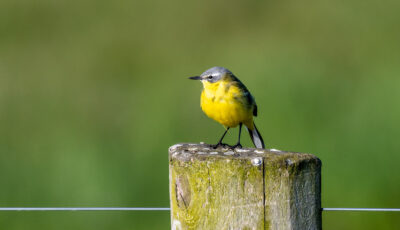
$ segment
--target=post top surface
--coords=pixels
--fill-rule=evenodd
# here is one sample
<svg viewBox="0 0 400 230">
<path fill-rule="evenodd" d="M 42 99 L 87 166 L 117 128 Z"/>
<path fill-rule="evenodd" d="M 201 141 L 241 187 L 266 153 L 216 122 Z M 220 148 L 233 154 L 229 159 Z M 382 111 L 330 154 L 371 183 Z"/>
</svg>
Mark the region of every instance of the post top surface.
<svg viewBox="0 0 400 230">
<path fill-rule="evenodd" d="M 291 152 L 272 149 L 244 148 L 237 148 L 233 149 L 226 147 L 221 147 L 214 149 L 209 144 L 185 143 L 180 143 L 174 145 L 169 148 L 169 155 L 171 159 L 176 159 L 184 161 L 195 159 L 199 160 L 204 159 L 211 157 L 220 158 L 232 159 L 236 158 L 248 158 L 261 157 L 270 161 L 279 160 L 286 160 L 289 164 L 302 161 L 306 161 L 315 160 L 320 164 L 320 160 L 315 156 L 311 154 L 305 153 Z"/>
</svg>

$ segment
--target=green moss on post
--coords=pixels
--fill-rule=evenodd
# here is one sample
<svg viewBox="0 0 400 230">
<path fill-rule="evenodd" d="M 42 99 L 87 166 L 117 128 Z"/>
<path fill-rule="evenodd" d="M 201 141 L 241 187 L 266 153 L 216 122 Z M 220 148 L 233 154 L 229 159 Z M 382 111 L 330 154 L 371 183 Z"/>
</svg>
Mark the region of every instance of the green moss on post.
<svg viewBox="0 0 400 230">
<path fill-rule="evenodd" d="M 203 144 L 179 144 L 169 148 L 170 160 L 170 183 L 171 223 L 172 229 L 283 229 L 321 229 L 320 186 L 320 160 L 313 155 L 256 149 L 239 149 L 235 150 L 225 149 L 213 149 Z"/>
</svg>

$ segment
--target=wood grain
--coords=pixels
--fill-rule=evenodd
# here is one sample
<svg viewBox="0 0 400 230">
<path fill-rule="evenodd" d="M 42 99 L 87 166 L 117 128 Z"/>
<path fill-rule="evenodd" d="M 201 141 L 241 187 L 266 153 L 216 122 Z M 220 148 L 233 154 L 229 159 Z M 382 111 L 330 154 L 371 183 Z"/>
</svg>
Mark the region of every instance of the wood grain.
<svg viewBox="0 0 400 230">
<path fill-rule="evenodd" d="M 320 173 L 321 163 L 319 159 L 310 154 L 306 154 L 247 148 L 233 150 L 226 148 L 212 149 L 209 145 L 201 144 L 176 144 L 169 149 L 170 163 L 170 173 L 171 229 L 303 229 L 321 229 L 320 186 Z"/>
</svg>

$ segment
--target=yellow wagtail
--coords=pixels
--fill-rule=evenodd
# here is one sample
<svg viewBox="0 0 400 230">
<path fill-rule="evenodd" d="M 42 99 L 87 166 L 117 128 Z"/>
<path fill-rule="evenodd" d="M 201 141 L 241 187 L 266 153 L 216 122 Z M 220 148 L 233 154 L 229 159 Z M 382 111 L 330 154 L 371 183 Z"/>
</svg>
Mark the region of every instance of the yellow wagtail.
<svg viewBox="0 0 400 230">
<path fill-rule="evenodd" d="M 199 76 L 190 77 L 189 79 L 196 80 L 201 80 L 204 88 L 201 94 L 201 108 L 206 115 L 223 125 L 226 130 L 217 144 L 212 146 L 215 148 L 222 145 L 222 141 L 228 130 L 239 125 L 239 135 L 237 144 L 230 147 L 242 147 L 240 143 L 240 137 L 242 125 L 243 123 L 248 130 L 254 145 L 258 148 L 264 148 L 265 146 L 262 138 L 253 121 L 253 116 L 257 116 L 257 106 L 253 97 L 243 83 L 227 69 L 222 67 L 214 67 L 207 70 Z"/>
</svg>

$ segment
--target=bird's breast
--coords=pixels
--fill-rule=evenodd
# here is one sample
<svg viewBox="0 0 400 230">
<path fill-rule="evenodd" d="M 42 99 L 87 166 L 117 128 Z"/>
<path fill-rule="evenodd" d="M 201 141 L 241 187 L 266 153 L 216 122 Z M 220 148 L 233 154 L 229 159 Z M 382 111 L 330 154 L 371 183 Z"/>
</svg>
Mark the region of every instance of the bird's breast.
<svg viewBox="0 0 400 230">
<path fill-rule="evenodd" d="M 201 98 L 201 107 L 205 114 L 209 117 L 215 120 L 220 123 L 226 127 L 234 127 L 241 123 L 247 123 L 246 121 L 252 120 L 252 113 L 251 106 L 246 104 L 241 98 L 243 97 L 241 90 L 237 89 L 233 86 L 225 85 L 211 89 L 205 88 L 202 93 Z"/>
</svg>

